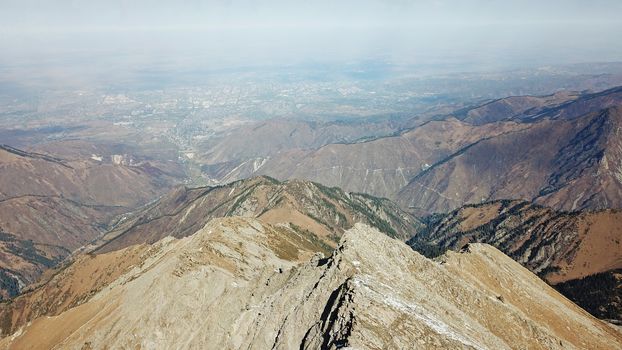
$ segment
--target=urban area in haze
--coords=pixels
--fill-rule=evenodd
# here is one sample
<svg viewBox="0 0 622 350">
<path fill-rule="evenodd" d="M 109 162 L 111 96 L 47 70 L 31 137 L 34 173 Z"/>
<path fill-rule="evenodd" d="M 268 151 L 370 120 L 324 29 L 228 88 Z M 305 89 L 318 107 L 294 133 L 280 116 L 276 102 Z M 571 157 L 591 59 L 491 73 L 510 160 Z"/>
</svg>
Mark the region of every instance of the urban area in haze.
<svg viewBox="0 0 622 350">
<path fill-rule="evenodd" d="M 220 0 L 148 1 L 0 0 L 0 321 L 0 347 L 8 349 L 438 349 L 622 349 L 622 44 L 622 3 L 615 1 L 367 0 L 351 1 Z"/>
</svg>

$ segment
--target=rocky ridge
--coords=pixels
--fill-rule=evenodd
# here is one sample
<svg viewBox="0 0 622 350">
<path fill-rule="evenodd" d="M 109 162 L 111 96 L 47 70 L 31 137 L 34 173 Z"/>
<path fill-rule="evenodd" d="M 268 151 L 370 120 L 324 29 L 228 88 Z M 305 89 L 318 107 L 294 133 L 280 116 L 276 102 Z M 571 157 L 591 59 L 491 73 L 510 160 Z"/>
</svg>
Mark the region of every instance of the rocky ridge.
<svg viewBox="0 0 622 350">
<path fill-rule="evenodd" d="M 339 240 L 339 236 L 357 222 L 365 222 L 391 236 L 405 240 L 421 227 L 420 222 L 412 215 L 402 210 L 391 201 L 363 194 L 349 193 L 337 188 L 331 188 L 308 181 L 291 180 L 282 182 L 269 177 L 257 177 L 221 186 L 194 188 L 179 187 L 159 200 L 128 217 L 96 244 L 96 252 L 110 251 L 141 243 L 153 243 L 166 236 L 183 237 L 194 233 L 212 218 L 231 216 L 255 217 L 266 223 L 285 225 L 293 229 L 309 231 L 328 247 L 334 247 Z"/>
<path fill-rule="evenodd" d="M 620 110 L 622 103 L 622 87 L 594 93 L 564 91 L 548 96 L 515 96 L 493 101 L 448 115 L 441 120 L 433 120 L 388 136 L 341 143 L 299 145 L 292 141 L 290 134 L 282 133 L 268 140 L 270 148 L 258 153 L 235 146 L 236 159 L 228 158 L 223 148 L 202 160 L 204 172 L 212 182 L 225 183 L 256 175 L 266 175 L 282 179 L 305 179 L 355 192 L 362 192 L 395 200 L 403 207 L 425 214 L 453 210 L 465 204 L 498 199 L 515 198 L 530 200 L 558 209 L 567 210 L 619 208 L 622 201 L 622 185 L 619 167 L 620 159 Z M 255 132 L 261 140 L 266 139 L 264 127 L 256 131 L 248 130 L 245 139 L 254 139 Z M 589 186 L 593 177 L 597 177 L 596 186 Z"/>
<path fill-rule="evenodd" d="M 609 319 L 622 320 L 621 308 L 616 300 L 620 293 L 617 283 L 587 283 L 594 275 L 605 274 L 622 268 L 622 212 L 611 210 L 596 212 L 560 212 L 524 201 L 516 201 L 504 200 L 462 207 L 449 213 L 432 215 L 423 220 L 427 228 L 419 232 L 407 242 L 414 249 L 430 256 L 435 256 L 449 249 L 458 251 L 471 243 L 478 242 L 491 244 L 553 285 L 566 284 L 560 290 L 570 298 L 596 315 Z M 597 298 L 585 297 L 596 293 L 604 295 Z M 583 279 L 588 279 L 581 283 L 577 282 Z"/>
<path fill-rule="evenodd" d="M 622 150 L 620 134 L 622 129 L 622 107 L 612 107 L 574 120 L 546 120 L 533 124 L 528 128 L 481 141 L 450 156 L 413 177 L 399 192 L 397 202 L 404 206 L 418 205 L 429 212 L 445 212 L 458 208 L 467 203 L 513 198 L 529 200 L 557 209 L 568 210 L 620 208 L 622 201 Z"/>
<path fill-rule="evenodd" d="M 616 87 L 597 92 L 584 92 L 560 91 L 551 95 L 541 96 L 512 96 L 491 101 L 479 106 L 464 109 L 455 113 L 457 118 L 473 124 L 478 125 L 505 120 L 513 120 L 527 122 L 539 121 L 545 119 L 574 119 L 582 115 L 622 104 L 622 87 Z"/>
<path fill-rule="evenodd" d="M 2 348 L 53 348 L 76 349 L 118 347 L 230 348 L 275 349 L 359 348 L 363 349 L 434 348 L 494 349 L 505 348 L 563 349 L 576 348 L 610 349 L 622 347 L 622 335 L 586 313 L 564 298 L 527 270 L 490 246 L 475 244 L 463 253 L 449 253 L 435 261 L 423 257 L 404 244 L 364 225 L 358 224 L 344 234 L 340 244 L 328 259 L 314 253 L 312 247 L 291 246 L 293 236 L 275 233 L 274 228 L 253 219 L 235 218 L 214 219 L 195 234 L 182 239 L 166 238 L 152 245 L 143 245 L 144 259 L 80 304 L 51 317 L 40 317 L 0 340 Z"/>
</svg>

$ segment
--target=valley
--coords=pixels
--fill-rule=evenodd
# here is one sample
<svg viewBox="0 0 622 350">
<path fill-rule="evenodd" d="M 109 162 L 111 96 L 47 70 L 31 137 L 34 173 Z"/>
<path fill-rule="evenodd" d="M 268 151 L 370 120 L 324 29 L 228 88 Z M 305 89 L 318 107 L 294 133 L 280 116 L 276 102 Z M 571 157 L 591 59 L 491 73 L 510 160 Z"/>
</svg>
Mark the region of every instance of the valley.
<svg viewBox="0 0 622 350">
<path fill-rule="evenodd" d="M 546 98 L 531 97 L 527 105 L 515 102 L 513 97 L 493 102 L 467 112 L 459 111 L 455 115 L 479 113 L 484 116 L 493 104 L 513 105 L 506 118 L 481 124 L 458 119 L 452 114 L 441 120 L 433 120 L 394 135 L 356 142 L 327 144 L 316 149 L 295 148 L 285 151 L 282 146 L 273 149 L 251 148 L 254 153 L 244 155 L 243 148 L 229 142 L 221 146 L 230 152 L 217 151 L 205 153 L 200 160 L 209 164 L 202 166 L 211 177 L 226 182 L 259 174 L 267 175 L 282 179 L 297 178 L 306 179 L 356 192 L 362 192 L 395 200 L 404 208 L 411 208 L 421 213 L 446 212 L 466 204 L 501 199 L 524 198 L 562 210 L 619 208 L 621 190 L 619 131 L 621 94 L 618 87 L 594 94 L 572 95 L 572 99 L 553 102 Z M 261 128 L 230 136 L 232 140 L 256 139 L 279 144 L 287 143 L 288 137 L 262 133 Z"/>
<path fill-rule="evenodd" d="M 0 194 L 0 229 L 2 236 L 1 252 L 2 284 L 14 286 L 3 290 L 3 298 L 15 296 L 19 290 L 36 281 L 46 270 L 55 266 L 78 249 L 102 235 L 115 217 L 146 203 L 167 190 L 167 186 L 177 181 L 175 172 L 168 174 L 148 163 L 123 164 L 110 159 L 106 161 L 95 159 L 58 158 L 46 154 L 23 151 L 9 146 L 0 146 L 0 181 L 3 185 Z"/>
<path fill-rule="evenodd" d="M 273 350 L 622 350 L 622 45 L 621 0 L 447 0 L 421 1 L 337 0 L 296 1 L 197 0 L 183 1 L 105 0 L 74 1 L 6 0 L 0 9 L 0 350 L 224 349 Z"/>
<path fill-rule="evenodd" d="M 208 88 L 157 90 L 102 95 L 84 92 L 61 104 L 64 97 L 43 96 L 18 115 L 9 109 L 2 117 L 0 160 L 0 348 L 15 348 L 196 347 L 209 341 L 213 348 L 339 348 L 344 347 L 403 348 L 416 343 L 420 348 L 622 348 L 620 294 L 622 199 L 622 95 L 620 75 L 566 76 L 570 88 L 532 85 L 537 95 L 507 95 L 517 81 L 497 80 L 466 98 L 463 77 L 445 76 L 457 85 L 441 96 L 425 92 L 431 79 L 403 79 L 373 90 L 374 82 L 350 80 L 346 83 L 284 83 L 234 88 L 221 81 Z M 306 100 L 293 106 L 292 96 L 305 96 Z M 206 321 L 200 314 L 216 315 Z"/>
</svg>

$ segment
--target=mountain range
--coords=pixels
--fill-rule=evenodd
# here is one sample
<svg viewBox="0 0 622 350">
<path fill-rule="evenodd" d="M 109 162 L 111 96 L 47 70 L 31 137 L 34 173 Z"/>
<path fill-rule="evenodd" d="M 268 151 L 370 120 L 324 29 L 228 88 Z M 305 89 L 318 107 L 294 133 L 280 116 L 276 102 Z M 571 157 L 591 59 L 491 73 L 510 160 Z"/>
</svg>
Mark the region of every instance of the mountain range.
<svg viewBox="0 0 622 350">
<path fill-rule="evenodd" d="M 528 199 L 557 209 L 570 210 L 619 208 L 622 201 L 622 107 L 612 107 L 588 114 L 574 120 L 544 120 L 538 123 L 530 124 L 528 128 L 480 141 L 455 153 L 416 175 L 397 195 L 398 201 L 404 205 L 410 205 L 414 202 L 431 212 L 442 212 L 454 209 L 464 204 L 499 199 Z"/>
<path fill-rule="evenodd" d="M 0 348 L 74 348 L 78 349 L 175 347 L 307 349 L 370 348 L 559 348 L 622 349 L 622 268 L 622 87 L 599 92 L 560 92 L 545 96 L 516 96 L 483 102 L 425 122 L 382 120 L 359 124 L 349 122 L 319 123 L 276 119 L 237 126 L 226 133 L 199 143 L 200 151 L 165 151 L 166 157 L 152 157 L 154 144 L 142 150 L 142 157 L 126 153 L 130 146 L 97 144 L 74 140 L 41 143 L 28 148 L 0 146 Z M 209 186 L 188 186 L 196 164 Z"/>
<path fill-rule="evenodd" d="M 559 209 L 569 210 L 619 208 L 622 190 L 620 164 L 620 129 L 622 88 L 614 88 L 598 93 L 565 92 L 543 97 L 524 96 L 501 99 L 458 111 L 453 114 L 389 136 L 381 136 L 356 142 L 327 144 L 314 148 L 311 141 L 304 147 L 289 142 L 287 137 L 247 130 L 242 139 L 246 141 L 235 146 L 228 141 L 224 146 L 239 157 L 225 156 L 226 152 L 216 152 L 204 159 L 203 169 L 211 181 L 224 183 L 259 174 L 264 174 L 280 179 L 296 178 L 309 180 L 355 192 L 362 192 L 395 200 L 403 206 L 424 214 L 452 210 L 466 204 L 499 199 L 527 199 Z M 245 155 L 241 148 L 255 149 L 254 143 L 262 144 L 269 138 L 271 144 L 279 144 L 278 150 Z"/>
<path fill-rule="evenodd" d="M 391 201 L 363 194 L 349 193 L 337 188 L 331 188 L 307 181 L 293 180 L 282 182 L 269 177 L 261 176 L 220 186 L 195 188 L 179 187 L 157 201 L 133 213 L 112 229 L 97 242 L 95 252 L 103 252 L 120 249 L 136 244 L 153 243 L 167 236 L 181 238 L 192 234 L 213 218 L 235 216 L 257 218 L 264 222 L 275 225 L 284 226 L 295 231 L 303 230 L 329 249 L 337 244 L 342 233 L 358 222 L 366 223 L 393 237 L 405 240 L 415 231 L 422 228 L 421 223 L 411 214 L 401 209 Z"/>
<path fill-rule="evenodd" d="M 539 348 L 556 349 L 579 348 L 606 349 L 622 347 L 622 335 L 578 308 L 517 263 L 490 246 L 474 244 L 464 253 L 449 253 L 434 261 L 421 256 L 406 245 L 362 224 L 357 224 L 343 235 L 337 248 L 327 257 L 314 251 L 318 246 L 297 244 L 299 237 L 252 218 L 213 219 L 194 234 L 182 239 L 168 237 L 153 244 L 138 245 L 92 257 L 98 260 L 96 271 L 88 270 L 89 263 L 72 266 L 72 274 L 56 276 L 55 286 L 70 288 L 61 302 L 77 289 L 101 276 L 108 276 L 109 282 L 76 302 L 74 307 L 57 309 L 53 315 L 34 318 L 16 333 L 0 340 L 1 347 L 22 347 L 84 349 L 111 347 L 149 347 L 285 349 L 351 348 L 394 349 L 409 347 L 436 348 Z M 118 274 L 119 256 L 135 261 Z"/>
<path fill-rule="evenodd" d="M 472 243 L 485 243 L 493 245 L 561 291 L 565 295 L 593 314 L 622 324 L 622 316 L 620 282 L 606 287 L 596 281 L 586 283 L 598 276 L 613 276 L 622 268 L 622 211 L 608 210 L 592 212 L 561 212 L 525 201 L 511 200 L 503 200 L 474 205 L 468 205 L 445 214 L 435 214 L 423 219 L 426 228 L 420 231 L 406 242 L 414 249 L 428 256 L 433 257 L 447 250 L 459 251 Z M 597 290 L 600 294 L 598 298 L 592 296 Z"/>
<path fill-rule="evenodd" d="M 107 230 L 107 225 L 114 217 L 146 203 L 167 190 L 174 179 L 148 164 L 127 165 L 94 159 L 65 159 L 41 153 L 25 151 L 8 146 L 0 146 L 0 243 L 0 274 L 2 297 L 14 296 L 23 287 L 36 281 L 46 269 L 53 267 L 77 249 L 97 238 Z"/>
</svg>

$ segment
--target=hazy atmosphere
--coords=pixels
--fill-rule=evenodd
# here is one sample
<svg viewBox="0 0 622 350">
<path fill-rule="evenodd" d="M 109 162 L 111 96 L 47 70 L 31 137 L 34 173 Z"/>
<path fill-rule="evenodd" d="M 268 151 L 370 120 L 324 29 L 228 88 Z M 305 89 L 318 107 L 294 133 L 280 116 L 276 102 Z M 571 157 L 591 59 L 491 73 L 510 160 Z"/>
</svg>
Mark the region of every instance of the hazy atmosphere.
<svg viewBox="0 0 622 350">
<path fill-rule="evenodd" d="M 412 65 L 414 73 L 426 74 L 440 68 L 444 71 L 489 70 L 549 64 L 616 61 L 622 59 L 622 47 L 616 43 L 622 26 L 619 19 L 622 3 L 614 0 L 580 1 L 491 1 L 487 0 L 467 1 L 283 1 L 277 0 L 255 1 L 62 1 L 20 1 L 2 0 L 0 15 L 0 45 L 3 53 L 0 59 L 0 80 L 35 74 L 41 78 L 62 79 L 67 83 L 131 73 L 139 69 L 168 70 L 172 69 L 203 70 L 237 67 L 361 62 L 371 61 L 394 65 Z"/>
<path fill-rule="evenodd" d="M 449 349 L 622 350 L 622 0 L 256 0 L 0 0 L 0 349 L 254 349 L 362 349 Z"/>
</svg>

